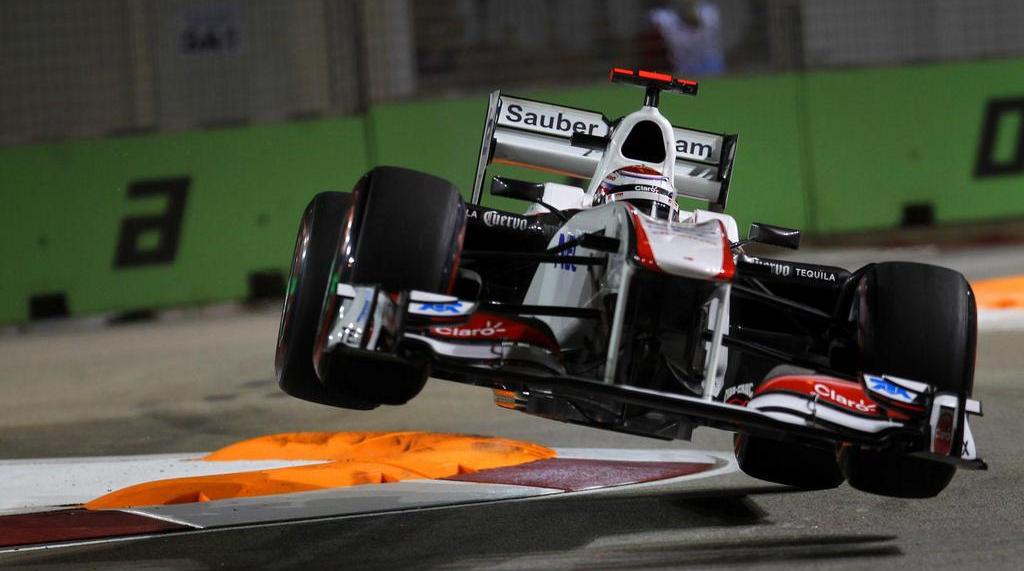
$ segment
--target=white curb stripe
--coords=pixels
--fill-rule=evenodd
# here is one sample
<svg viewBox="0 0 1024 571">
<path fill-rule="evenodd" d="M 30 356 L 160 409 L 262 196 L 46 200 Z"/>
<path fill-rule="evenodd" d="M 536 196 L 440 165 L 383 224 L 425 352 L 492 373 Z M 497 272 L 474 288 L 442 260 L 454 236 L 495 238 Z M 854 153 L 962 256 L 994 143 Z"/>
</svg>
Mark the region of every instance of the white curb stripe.
<svg viewBox="0 0 1024 571">
<path fill-rule="evenodd" d="M 230 473 L 323 463 L 318 461 L 202 461 L 203 453 L 175 454 L 99 457 L 81 457 L 0 461 L 0 479 L 4 484 L 0 489 L 0 514 L 36 511 L 41 507 L 76 505 L 84 503 L 118 489 L 155 480 Z"/>
<path fill-rule="evenodd" d="M 380 485 L 353 486 L 306 492 L 120 510 L 133 515 L 157 519 L 189 528 L 175 533 L 197 533 L 203 530 L 228 526 L 285 525 L 292 521 L 371 516 L 378 514 L 472 505 L 497 501 L 538 499 L 547 496 L 567 494 L 592 494 L 627 488 L 666 486 L 728 474 L 738 469 L 731 453 L 714 451 L 671 450 L 589 449 L 557 449 L 559 458 L 568 459 L 631 462 L 665 462 L 711 464 L 714 468 L 700 473 L 635 484 L 622 484 L 581 491 L 572 491 L 534 486 L 439 480 L 412 480 Z M 58 488 L 40 491 L 35 498 L 65 496 L 80 494 L 63 489 L 79 469 L 92 470 L 93 477 L 102 476 L 111 481 L 110 473 L 125 469 L 134 483 L 183 475 L 194 475 L 197 469 L 207 473 L 225 473 L 273 464 L 265 462 L 206 462 L 198 460 L 203 454 L 27 460 L 0 462 L 0 477 L 19 471 L 31 480 L 33 469 L 39 474 L 65 473 L 63 478 L 44 477 L 35 481 Z M 145 534 L 0 549 L 2 553 L 136 540 L 161 535 Z M 21 512 L 39 511 L 39 506 L 21 508 Z M 175 469 L 173 475 L 166 472 L 169 464 Z M 304 463 L 272 463 L 278 465 L 309 464 Z"/>
<path fill-rule="evenodd" d="M 363 515 L 535 497 L 569 493 L 594 493 L 627 487 L 651 487 L 722 475 L 736 471 L 738 467 L 731 453 L 687 450 L 648 450 L 559 448 L 555 458 L 637 462 L 670 462 L 714 464 L 715 468 L 701 473 L 636 484 L 620 485 L 575 492 L 532 486 L 438 480 L 411 480 L 379 485 L 353 486 L 314 491 L 213 501 L 209 502 L 148 507 L 125 510 L 131 513 L 156 517 L 191 526 L 203 528 L 269 523 L 275 521 Z"/>
<path fill-rule="evenodd" d="M 178 504 L 131 509 L 129 513 L 160 518 L 199 528 L 210 528 L 282 521 L 381 513 L 406 510 L 524 498 L 561 493 L 561 490 L 536 487 L 433 480 L 410 480 L 380 485 L 353 486 L 305 492 L 252 497 L 187 504 Z"/>
</svg>

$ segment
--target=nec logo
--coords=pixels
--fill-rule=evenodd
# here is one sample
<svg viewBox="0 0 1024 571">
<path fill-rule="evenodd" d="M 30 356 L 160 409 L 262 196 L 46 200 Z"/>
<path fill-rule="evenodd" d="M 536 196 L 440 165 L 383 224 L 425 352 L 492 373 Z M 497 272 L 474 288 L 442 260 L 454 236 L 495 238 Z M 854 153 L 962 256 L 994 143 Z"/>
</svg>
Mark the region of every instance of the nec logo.
<svg viewBox="0 0 1024 571">
<path fill-rule="evenodd" d="M 463 306 L 462 301 L 455 301 L 457 302 L 437 303 L 422 303 L 418 309 L 422 312 L 440 314 L 460 314 Z"/>
<path fill-rule="evenodd" d="M 559 262 L 554 264 L 557 269 L 559 269 L 574 272 L 578 270 L 576 264 L 565 262 Z M 573 246 L 558 252 L 558 256 L 575 256 L 576 250 L 576 246 Z M 568 234 L 568 240 L 565 233 L 559 233 L 558 245 L 559 247 L 563 246 L 567 241 L 571 241 L 574 237 L 570 234 Z"/>
<path fill-rule="evenodd" d="M 898 400 L 909 403 L 914 401 L 915 397 L 908 390 L 880 377 L 869 377 L 868 380 L 871 384 L 870 389 L 874 392 L 881 393 Z"/>
</svg>

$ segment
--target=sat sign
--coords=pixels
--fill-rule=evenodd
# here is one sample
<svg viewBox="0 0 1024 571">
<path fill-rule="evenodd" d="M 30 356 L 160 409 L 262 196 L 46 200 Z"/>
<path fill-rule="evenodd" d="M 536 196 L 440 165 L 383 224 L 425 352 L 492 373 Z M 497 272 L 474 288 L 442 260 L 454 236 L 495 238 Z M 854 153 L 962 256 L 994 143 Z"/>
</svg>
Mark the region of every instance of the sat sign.
<svg viewBox="0 0 1024 571">
<path fill-rule="evenodd" d="M 196 55 L 235 55 L 241 53 L 241 9 L 238 4 L 227 3 L 196 6 L 182 11 L 178 15 L 179 24 L 177 38 L 179 54 L 191 56 Z"/>
</svg>

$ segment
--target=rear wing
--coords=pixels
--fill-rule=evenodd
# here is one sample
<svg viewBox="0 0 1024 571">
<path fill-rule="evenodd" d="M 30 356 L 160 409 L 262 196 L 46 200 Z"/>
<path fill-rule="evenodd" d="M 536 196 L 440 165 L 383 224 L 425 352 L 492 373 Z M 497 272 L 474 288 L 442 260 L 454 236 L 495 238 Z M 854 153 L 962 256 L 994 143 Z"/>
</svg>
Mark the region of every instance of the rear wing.
<svg viewBox="0 0 1024 571">
<path fill-rule="evenodd" d="M 577 139 L 610 136 L 617 126 L 601 113 L 511 96 L 494 90 L 490 96 L 471 200 L 473 204 L 481 204 L 487 166 L 495 163 L 522 166 L 577 178 L 592 178 L 604 151 L 572 144 L 573 135 L 578 134 Z M 737 135 L 721 134 L 673 126 L 677 157 L 674 184 L 679 195 L 709 202 L 709 210 L 722 212 L 726 205 L 737 140 Z"/>
</svg>

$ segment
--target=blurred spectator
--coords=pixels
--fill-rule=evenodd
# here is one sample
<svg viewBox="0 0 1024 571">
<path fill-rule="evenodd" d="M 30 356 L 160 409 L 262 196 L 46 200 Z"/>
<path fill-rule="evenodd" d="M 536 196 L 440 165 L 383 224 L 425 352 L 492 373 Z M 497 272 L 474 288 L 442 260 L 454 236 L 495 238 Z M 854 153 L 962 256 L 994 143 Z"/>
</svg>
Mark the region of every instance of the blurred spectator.
<svg viewBox="0 0 1024 571">
<path fill-rule="evenodd" d="M 721 74 L 725 72 L 725 62 L 722 48 L 720 14 L 718 6 L 707 0 L 687 0 L 651 10 L 647 16 L 665 47 L 674 74 L 703 76 Z"/>
</svg>

